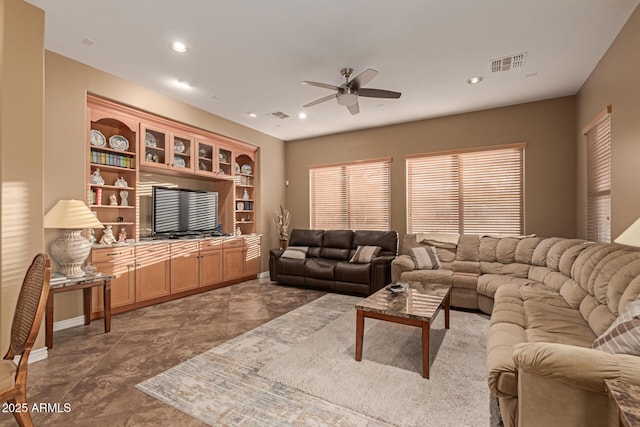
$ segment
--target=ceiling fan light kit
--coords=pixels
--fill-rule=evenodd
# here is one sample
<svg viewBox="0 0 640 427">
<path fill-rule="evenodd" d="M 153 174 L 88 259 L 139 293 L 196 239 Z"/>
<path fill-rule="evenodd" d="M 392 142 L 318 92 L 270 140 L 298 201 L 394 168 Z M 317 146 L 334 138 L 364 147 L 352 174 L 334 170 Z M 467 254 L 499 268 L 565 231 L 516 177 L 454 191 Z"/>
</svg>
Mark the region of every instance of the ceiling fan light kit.
<svg viewBox="0 0 640 427">
<path fill-rule="evenodd" d="M 337 86 L 328 84 L 309 81 L 303 81 L 302 84 L 313 86 L 336 91 L 336 93 L 316 100 L 302 106 L 307 108 L 329 100 L 335 98 L 340 105 L 346 106 L 350 113 L 354 115 L 359 113 L 359 107 L 358 100 L 359 96 L 366 97 L 395 99 L 400 98 L 401 93 L 392 91 L 378 89 L 362 88 L 377 75 L 378 71 L 371 69 L 367 69 L 350 81 L 349 79 L 354 70 L 350 68 L 345 68 L 341 70 L 341 75 L 344 77 L 345 81 L 341 86 Z"/>
</svg>

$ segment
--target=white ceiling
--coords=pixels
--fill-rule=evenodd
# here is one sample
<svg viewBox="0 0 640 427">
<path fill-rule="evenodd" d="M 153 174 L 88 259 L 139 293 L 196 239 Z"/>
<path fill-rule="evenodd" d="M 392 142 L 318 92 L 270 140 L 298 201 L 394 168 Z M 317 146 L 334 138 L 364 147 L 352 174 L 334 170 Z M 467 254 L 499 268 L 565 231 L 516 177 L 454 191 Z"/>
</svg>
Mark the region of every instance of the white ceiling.
<svg viewBox="0 0 640 427">
<path fill-rule="evenodd" d="M 596 65 L 640 0 L 347 0 L 269 0 L 181 0 L 27 0 L 46 11 L 46 45 L 47 49 L 283 140 L 290 140 L 575 94 Z M 302 105 L 330 94 L 329 90 L 300 84 L 304 79 L 338 85 L 344 82 L 338 71 L 347 66 L 355 69 L 354 75 L 370 67 L 381 73 L 365 87 L 403 92 L 400 100 L 360 98 L 360 114 L 352 115 L 334 100 L 303 110 Z M 489 60 L 527 51 L 525 67 L 492 75 Z M 172 40 L 181 40 L 191 48 L 187 54 L 177 54 L 168 48 Z M 485 79 L 478 85 L 468 85 L 466 79 L 478 75 Z M 193 87 L 184 90 L 176 86 L 176 79 L 189 81 Z M 292 116 L 286 119 L 274 118 L 271 113 L 280 111 Z M 304 110 L 308 116 L 303 120 L 296 115 Z M 90 46 L 82 42 L 87 38 L 96 43 Z"/>
</svg>

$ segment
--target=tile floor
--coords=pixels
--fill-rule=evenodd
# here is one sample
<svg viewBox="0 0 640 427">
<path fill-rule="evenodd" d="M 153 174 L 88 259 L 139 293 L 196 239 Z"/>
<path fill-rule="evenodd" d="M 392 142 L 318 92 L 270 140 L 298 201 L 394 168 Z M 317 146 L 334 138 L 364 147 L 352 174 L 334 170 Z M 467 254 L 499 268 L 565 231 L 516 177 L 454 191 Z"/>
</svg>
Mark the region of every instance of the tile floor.
<svg viewBox="0 0 640 427">
<path fill-rule="evenodd" d="M 31 413 L 35 426 L 176 426 L 187 427 L 204 425 L 199 421 L 153 398 L 134 388 L 135 384 L 317 298 L 324 292 L 280 286 L 265 279 L 247 282 L 113 316 L 111 332 L 105 335 L 102 321 L 98 320 L 87 326 L 80 326 L 54 333 L 54 348 L 49 351 L 47 359 L 30 365 L 28 379 L 28 403 L 49 403 L 70 404 L 70 412 L 53 412 Z M 0 413 L 0 426 L 16 426 L 12 414 Z"/>
</svg>

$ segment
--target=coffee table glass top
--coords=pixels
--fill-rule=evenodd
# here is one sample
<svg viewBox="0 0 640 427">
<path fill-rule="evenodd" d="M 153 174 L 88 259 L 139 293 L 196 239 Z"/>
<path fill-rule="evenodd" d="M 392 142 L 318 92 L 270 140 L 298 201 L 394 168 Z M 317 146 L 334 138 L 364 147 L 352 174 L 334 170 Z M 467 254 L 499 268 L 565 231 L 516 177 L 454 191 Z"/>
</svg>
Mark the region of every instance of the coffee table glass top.
<svg viewBox="0 0 640 427">
<path fill-rule="evenodd" d="M 450 286 L 437 284 L 426 284 L 419 282 L 405 282 L 406 289 L 403 293 L 394 294 L 386 290 L 386 287 L 380 290 L 356 304 L 355 308 L 358 310 L 424 321 L 431 321 L 442 307 L 444 301 L 450 291 Z"/>
</svg>

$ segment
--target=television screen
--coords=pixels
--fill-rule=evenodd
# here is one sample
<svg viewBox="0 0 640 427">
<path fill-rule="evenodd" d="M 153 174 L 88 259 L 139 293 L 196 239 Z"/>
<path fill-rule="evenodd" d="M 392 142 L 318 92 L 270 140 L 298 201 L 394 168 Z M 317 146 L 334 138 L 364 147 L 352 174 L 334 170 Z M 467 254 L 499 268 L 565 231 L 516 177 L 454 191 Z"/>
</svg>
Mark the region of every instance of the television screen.
<svg viewBox="0 0 640 427">
<path fill-rule="evenodd" d="M 174 234 L 197 233 L 214 231 L 218 225 L 218 192 L 152 186 L 152 234 Z"/>
</svg>

